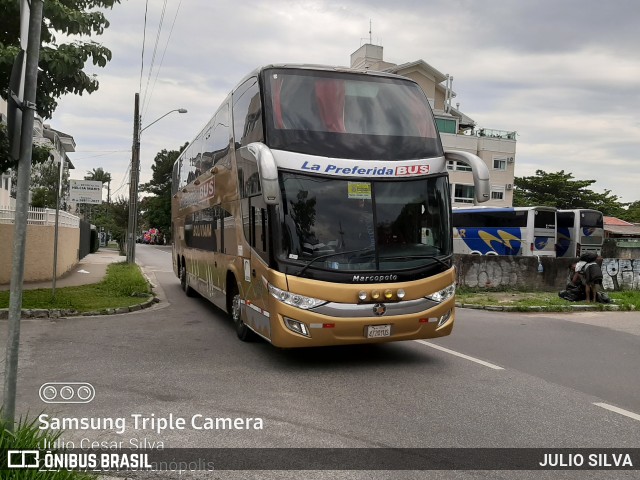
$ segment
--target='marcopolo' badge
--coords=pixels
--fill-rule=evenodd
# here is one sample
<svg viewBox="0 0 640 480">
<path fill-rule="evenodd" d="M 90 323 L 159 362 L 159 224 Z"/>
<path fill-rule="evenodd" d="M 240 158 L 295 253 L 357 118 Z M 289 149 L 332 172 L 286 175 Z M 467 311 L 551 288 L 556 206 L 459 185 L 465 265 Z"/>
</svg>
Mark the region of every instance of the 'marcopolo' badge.
<svg viewBox="0 0 640 480">
<path fill-rule="evenodd" d="M 375 315 L 380 316 L 384 315 L 386 312 L 386 307 L 384 304 L 378 303 L 373 308 L 373 312 Z"/>
</svg>

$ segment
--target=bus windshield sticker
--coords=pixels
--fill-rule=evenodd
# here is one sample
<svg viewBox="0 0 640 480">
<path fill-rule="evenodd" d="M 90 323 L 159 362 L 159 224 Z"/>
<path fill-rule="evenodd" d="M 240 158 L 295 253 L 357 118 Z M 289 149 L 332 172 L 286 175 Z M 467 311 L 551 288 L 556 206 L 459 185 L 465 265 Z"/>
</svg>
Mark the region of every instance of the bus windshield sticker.
<svg viewBox="0 0 640 480">
<path fill-rule="evenodd" d="M 348 182 L 348 199 L 371 199 L 371 183 L 367 182 Z"/>
</svg>

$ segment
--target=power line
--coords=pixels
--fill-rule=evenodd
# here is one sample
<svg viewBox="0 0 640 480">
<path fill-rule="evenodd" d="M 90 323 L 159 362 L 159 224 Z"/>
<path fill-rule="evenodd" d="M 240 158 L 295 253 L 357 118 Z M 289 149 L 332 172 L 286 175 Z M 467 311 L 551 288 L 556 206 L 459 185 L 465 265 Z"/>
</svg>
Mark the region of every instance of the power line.
<svg viewBox="0 0 640 480">
<path fill-rule="evenodd" d="M 143 107 L 146 103 L 147 94 L 152 73 L 156 57 L 159 42 L 163 26 L 164 18 L 166 10 L 167 0 L 164 0 L 161 14 L 158 26 L 152 57 L 151 64 L 149 68 L 148 76 L 143 97 Z M 144 107 L 143 112 L 144 114 Z"/>
<path fill-rule="evenodd" d="M 145 10 L 144 22 L 143 35 L 143 41 L 142 45 L 141 64 L 140 77 L 139 86 L 139 91 L 141 90 L 142 86 L 142 81 L 144 65 L 144 57 L 146 38 L 147 15 L 148 11 L 148 0 L 146 1 Z"/>
<path fill-rule="evenodd" d="M 112 192 L 111 193 L 112 199 L 114 194 L 115 194 L 123 188 L 127 183 L 128 176 L 131 168 L 131 164 L 130 163 L 123 177 L 123 181 L 121 183 L 119 187 Z"/>
<path fill-rule="evenodd" d="M 129 150 L 116 150 L 112 151 L 95 151 L 98 152 L 104 152 L 99 154 L 83 157 L 75 157 L 71 160 L 75 161 L 79 161 L 100 157 L 111 155 L 115 153 L 127 153 L 131 151 Z M 88 152 L 75 152 L 78 153 L 90 153 L 90 151 Z"/>
<path fill-rule="evenodd" d="M 171 40 L 172 34 L 179 11 L 181 6 L 182 0 L 180 0 L 173 19 L 170 30 L 162 55 L 156 74 L 146 105 L 143 109 L 143 115 L 151 102 L 151 100 L 163 62 L 166 52 Z"/>
</svg>

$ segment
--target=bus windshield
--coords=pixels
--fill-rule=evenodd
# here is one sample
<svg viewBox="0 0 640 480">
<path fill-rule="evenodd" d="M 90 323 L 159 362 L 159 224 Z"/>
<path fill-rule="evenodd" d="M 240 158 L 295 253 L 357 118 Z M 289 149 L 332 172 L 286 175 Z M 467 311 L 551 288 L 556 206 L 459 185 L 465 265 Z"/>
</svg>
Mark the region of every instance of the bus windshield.
<svg viewBox="0 0 640 480">
<path fill-rule="evenodd" d="M 402 160 L 438 157 L 444 155 L 428 100 L 418 85 L 405 79 L 332 71 L 293 69 L 267 69 L 264 74 L 265 90 L 265 101 L 266 143 L 270 148 L 334 158 Z"/>
<path fill-rule="evenodd" d="M 283 203 L 281 251 L 275 253 L 281 261 L 315 269 L 338 271 L 382 271 L 412 269 L 441 262 L 441 258 L 449 256 L 452 251 L 446 176 L 436 176 L 407 181 L 352 181 L 344 179 L 324 178 L 283 171 L 280 175 Z"/>
<path fill-rule="evenodd" d="M 601 212 L 597 211 L 582 211 L 580 214 L 581 217 L 580 224 L 581 227 L 603 228 L 603 216 Z"/>
</svg>

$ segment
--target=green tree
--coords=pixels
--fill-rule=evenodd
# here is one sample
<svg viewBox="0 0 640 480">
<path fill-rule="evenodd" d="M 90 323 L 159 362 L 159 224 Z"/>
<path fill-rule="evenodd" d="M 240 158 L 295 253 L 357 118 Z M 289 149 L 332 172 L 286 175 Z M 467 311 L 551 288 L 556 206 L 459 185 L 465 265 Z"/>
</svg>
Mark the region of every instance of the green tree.
<svg viewBox="0 0 640 480">
<path fill-rule="evenodd" d="M 94 168 L 85 175 L 84 179 L 87 180 L 99 181 L 103 183 L 103 188 L 107 187 L 107 203 L 110 203 L 110 190 L 111 176 L 110 172 L 106 172 L 102 167 L 97 167 L 99 168 Z"/>
<path fill-rule="evenodd" d="M 128 200 L 120 196 L 107 205 L 102 205 L 94 213 L 94 222 L 96 226 L 102 227 L 111 234 L 111 238 L 117 242 L 119 247 L 120 253 L 124 256 L 125 241 L 127 234 L 127 230 L 129 206 Z"/>
<path fill-rule="evenodd" d="M 55 162 L 54 157 L 49 157 L 46 161 L 34 164 L 31 173 L 31 186 L 32 196 L 31 205 L 35 207 L 44 208 L 56 208 L 59 177 L 60 173 L 59 168 L 59 164 Z M 69 185 L 69 172 L 66 168 L 62 175 L 62 183 L 61 192 L 67 192 Z M 66 205 L 62 197 L 60 206 L 62 210 L 66 210 Z"/>
<path fill-rule="evenodd" d="M 629 222 L 636 223 L 640 223 L 640 201 L 635 201 L 630 204 L 626 210 L 620 216 L 620 218 Z"/>
<path fill-rule="evenodd" d="M 107 204 L 78 204 L 78 211 L 89 221 L 99 227 L 103 227 L 107 230 L 106 225 L 100 223 L 101 219 L 108 217 L 109 210 L 108 205 L 110 202 L 110 190 L 111 174 L 105 171 L 101 166 L 88 171 L 84 178 L 86 180 L 99 181 L 103 183 L 103 188 L 107 187 Z"/>
<path fill-rule="evenodd" d="M 9 139 L 6 126 L 4 124 L 0 124 L 0 173 L 2 173 L 17 165 L 9 155 Z M 34 165 L 43 163 L 48 160 L 50 151 L 48 147 L 34 144 L 32 151 L 32 164 Z"/>
<path fill-rule="evenodd" d="M 158 228 L 165 236 L 168 241 L 170 237 L 172 187 L 171 189 L 173 165 L 180 154 L 186 147 L 189 143 L 185 143 L 179 150 L 173 150 L 169 151 L 164 149 L 157 154 L 152 165 L 152 177 L 151 181 L 142 185 L 139 190 L 152 194 L 141 201 L 140 208 L 142 212 L 143 222 L 150 227 Z"/>
<path fill-rule="evenodd" d="M 86 63 L 90 60 L 95 66 L 104 67 L 112 58 L 111 50 L 98 43 L 84 38 L 102 34 L 110 24 L 100 9 L 111 8 L 121 0 L 45 0 L 41 35 L 42 45 L 39 57 L 39 69 L 36 102 L 37 113 L 44 118 L 51 118 L 57 104 L 57 99 L 68 93 L 81 94 L 86 93 L 90 94 L 98 89 L 99 83 L 95 75 L 89 75 L 84 71 Z M 20 0 L 0 0 L 0 90 L 2 98 L 7 99 L 9 78 L 14 61 L 19 51 L 20 11 Z M 5 171 L 15 165 L 9 158 L 5 143 L 6 132 L 0 132 L 0 171 Z"/>
<path fill-rule="evenodd" d="M 523 177 L 515 177 L 513 206 L 529 206 L 542 205 L 551 206 L 561 209 L 590 208 L 602 211 L 604 215 L 619 216 L 624 212 L 624 208 L 627 204 L 621 203 L 616 195 L 611 195 L 611 190 L 606 190 L 602 193 L 598 193 L 588 188 L 596 182 L 595 180 L 576 180 L 571 173 L 565 173 L 564 170 L 548 173 L 542 170 L 537 170 L 535 176 Z"/>
</svg>

